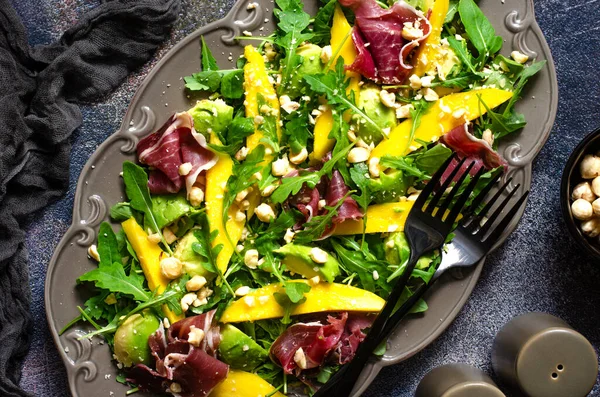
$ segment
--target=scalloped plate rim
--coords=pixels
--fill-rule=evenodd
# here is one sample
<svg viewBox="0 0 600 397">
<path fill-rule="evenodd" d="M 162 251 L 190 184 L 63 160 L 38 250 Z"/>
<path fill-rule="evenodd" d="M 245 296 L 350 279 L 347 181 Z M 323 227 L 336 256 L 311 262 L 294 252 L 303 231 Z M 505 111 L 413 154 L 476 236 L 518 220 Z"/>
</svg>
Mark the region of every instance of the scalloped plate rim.
<svg viewBox="0 0 600 397">
<path fill-rule="evenodd" d="M 144 79 L 136 91 L 123 117 L 123 121 L 118 129 L 99 145 L 83 167 L 77 181 L 73 206 L 73 219 L 71 224 L 56 247 L 47 267 L 44 295 L 46 318 L 54 343 L 67 370 L 69 386 L 73 395 L 78 396 L 74 383 L 73 368 L 69 365 L 70 359 L 63 350 L 59 335 L 53 324 L 53 318 L 49 287 L 51 283 L 53 273 L 57 266 L 57 259 L 60 253 L 72 235 L 78 232 L 76 228 L 83 197 L 83 183 L 87 174 L 98 157 L 127 133 L 130 119 L 137 108 L 137 104 L 143 92 L 162 65 L 166 63 L 172 55 L 181 50 L 190 42 L 196 39 L 201 35 L 222 28 L 227 28 L 238 12 L 247 1 L 237 0 L 225 17 L 200 28 L 191 33 L 177 43 L 161 58 Z M 366 390 L 383 367 L 399 363 L 413 356 L 429 345 L 443 333 L 457 316 L 471 294 L 480 276 L 485 258 L 472 270 L 468 277 L 470 281 L 463 287 L 464 291 L 460 298 L 442 322 L 416 346 L 400 354 L 391 357 L 385 356 L 381 359 L 373 360 L 360 377 L 366 376 L 365 380 L 355 391 L 354 395 L 358 395 Z M 558 90 L 555 67 L 550 49 L 536 20 L 533 0 L 526 0 L 532 14 L 530 23 L 527 29 L 531 29 L 540 42 L 546 58 L 552 86 L 550 112 L 540 138 L 539 142 L 531 152 L 533 159 L 538 155 L 548 138 L 553 126 L 557 111 L 558 95 Z M 518 222 L 514 222 L 495 247 L 494 250 L 501 246 L 508 237 L 515 229 Z M 526 169 L 531 177 L 531 163 L 518 168 Z M 523 215 L 521 210 L 518 220 Z"/>
</svg>

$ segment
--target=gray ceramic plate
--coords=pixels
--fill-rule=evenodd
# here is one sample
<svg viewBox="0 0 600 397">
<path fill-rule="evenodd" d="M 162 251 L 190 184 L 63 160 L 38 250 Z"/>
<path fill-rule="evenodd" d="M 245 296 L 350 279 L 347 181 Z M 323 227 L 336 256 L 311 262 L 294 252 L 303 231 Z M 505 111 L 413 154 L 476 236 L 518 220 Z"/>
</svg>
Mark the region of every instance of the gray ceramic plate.
<svg viewBox="0 0 600 397">
<path fill-rule="evenodd" d="M 78 313 L 76 307 L 86 300 L 85 288 L 75 287 L 77 277 L 96 266 L 87 257 L 86 248 L 95 241 L 99 224 L 107 219 L 110 206 L 123 199 L 122 181 L 119 177 L 122 161 L 134 158 L 134 149 L 139 139 L 155 130 L 175 111 L 189 108 L 191 104 L 184 91 L 181 77 L 199 70 L 199 37 L 203 35 L 222 67 L 227 68 L 241 54 L 242 46 L 233 39 L 244 31 L 252 31 L 254 35 L 267 34 L 273 29 L 272 0 L 256 0 L 260 6 L 247 11 L 247 1 L 240 0 L 225 18 L 200 29 L 175 46 L 158 64 L 147 77 L 136 93 L 127 111 L 120 129 L 103 143 L 91 157 L 80 176 L 74 202 L 73 223 L 59 244 L 49 264 L 46 282 L 45 299 L 48 323 L 56 344 L 66 366 L 71 391 L 74 396 L 86 397 L 107 396 L 111 390 L 118 396 L 124 396 L 126 387 L 114 381 L 117 369 L 112 363 L 109 349 L 99 341 L 77 340 L 85 331 L 85 327 L 71 329 L 59 338 L 58 331 Z M 552 127 L 556 113 L 558 96 L 555 71 L 549 49 L 535 20 L 532 0 L 481 0 L 480 5 L 500 35 L 506 39 L 504 54 L 517 49 L 533 58 L 548 60 L 548 66 L 539 73 L 518 105 L 518 110 L 526 115 L 528 123 L 524 130 L 501 143 L 500 150 L 511 166 L 509 174 L 521 185 L 521 190 L 528 189 L 531 183 L 531 163 L 545 142 Z M 389 340 L 387 353 L 383 358 L 372 362 L 364 371 L 356 391 L 357 395 L 366 389 L 382 367 L 400 362 L 415 354 L 429 344 L 447 328 L 465 303 L 474 287 L 481 271 L 483 260 L 476 269 L 469 273 L 446 278 L 439 283 L 427 300 L 430 308 L 424 315 L 411 318 Z M 314 12 L 317 0 L 307 0 L 307 9 Z M 503 241 L 516 226 L 515 222 L 505 232 Z"/>
</svg>

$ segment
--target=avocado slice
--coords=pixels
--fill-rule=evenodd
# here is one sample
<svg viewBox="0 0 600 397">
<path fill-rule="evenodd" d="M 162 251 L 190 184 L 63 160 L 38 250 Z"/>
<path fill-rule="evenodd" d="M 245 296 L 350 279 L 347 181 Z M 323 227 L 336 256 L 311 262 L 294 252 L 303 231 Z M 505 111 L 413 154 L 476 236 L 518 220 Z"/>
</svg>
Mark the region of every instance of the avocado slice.
<svg viewBox="0 0 600 397">
<path fill-rule="evenodd" d="M 193 228 L 184 235 L 178 242 L 174 252 L 174 257 L 181 261 L 185 272 L 192 277 L 195 275 L 203 276 L 208 279 L 214 277 L 214 275 L 206 270 L 202 264 L 202 257 L 192 250 L 193 243 L 199 242 L 194 233 L 197 228 Z"/>
<path fill-rule="evenodd" d="M 327 260 L 324 264 L 314 262 L 310 256 L 310 252 L 313 247 L 298 245 L 290 243 L 275 251 L 285 256 L 282 262 L 289 271 L 298 273 L 309 279 L 316 276 L 330 283 L 334 282 L 335 277 L 340 274 L 339 263 L 335 257 L 328 253 Z"/>
<path fill-rule="evenodd" d="M 291 80 L 288 90 L 286 92 L 291 99 L 295 99 L 306 93 L 307 84 L 303 78 L 306 75 L 312 75 L 324 72 L 323 71 L 323 65 L 320 58 L 322 48 L 314 44 L 304 44 L 297 48 L 296 55 L 300 56 L 302 60 L 294 73 L 292 73 Z"/>
<path fill-rule="evenodd" d="M 241 369 L 247 371 L 251 371 L 268 359 L 268 352 L 259 345 L 250 337 L 234 326 L 230 324 L 226 324 L 221 326 L 220 330 L 221 334 L 221 341 L 219 345 L 219 358 L 224 362 L 228 364 L 235 369 Z"/>
<path fill-rule="evenodd" d="M 361 89 L 357 104 L 379 127 L 383 129 L 388 128 L 393 129 L 397 124 L 395 110 L 382 104 L 380 97 L 381 88 L 373 84 L 365 84 Z M 358 126 L 358 135 L 368 144 L 372 143 L 377 144 L 383 139 L 382 134 L 370 123 L 363 122 L 359 119 Z"/>
<path fill-rule="evenodd" d="M 135 314 L 127 318 L 117 329 L 114 336 L 114 351 L 116 359 L 126 367 L 130 367 L 136 364 L 149 364 L 151 361 L 151 352 L 148 343 L 148 339 L 160 326 L 159 320 L 150 311 L 146 310 L 140 314 Z"/>
<path fill-rule="evenodd" d="M 152 201 L 152 212 L 156 220 L 158 227 L 162 229 L 163 227 L 172 223 L 193 211 L 194 209 L 189 203 L 184 194 L 180 194 L 176 195 L 153 195 L 151 199 Z"/>
</svg>

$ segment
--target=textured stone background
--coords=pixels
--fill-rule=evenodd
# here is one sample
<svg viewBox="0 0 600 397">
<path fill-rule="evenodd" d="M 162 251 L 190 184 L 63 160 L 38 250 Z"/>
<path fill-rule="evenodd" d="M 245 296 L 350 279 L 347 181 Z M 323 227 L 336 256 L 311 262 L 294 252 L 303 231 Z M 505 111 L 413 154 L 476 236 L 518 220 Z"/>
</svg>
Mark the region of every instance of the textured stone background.
<svg viewBox="0 0 600 397">
<path fill-rule="evenodd" d="M 591 340 L 597 350 L 600 346 L 600 263 L 587 256 L 568 238 L 561 219 L 559 205 L 559 180 L 563 165 L 574 146 L 589 132 L 600 126 L 600 83 L 597 60 L 600 56 L 600 29 L 596 18 L 600 13 L 600 0 L 535 0 L 536 15 L 552 50 L 557 70 L 560 89 L 560 104 L 555 126 L 548 142 L 534 164 L 533 186 L 525 216 L 518 229 L 501 249 L 490 257 L 472 297 L 446 332 L 426 349 L 406 362 L 384 369 L 365 395 L 370 396 L 412 396 L 419 381 L 426 372 L 439 365 L 454 362 L 465 362 L 481 368 L 491 373 L 490 350 L 494 335 L 508 321 L 515 316 L 528 311 L 543 311 L 558 315 Z M 116 93 L 99 105 L 82 107 L 84 123 L 74 136 L 71 166 L 71 186 L 65 197 L 33 218 L 28 226 L 31 284 L 33 292 L 32 311 L 35 321 L 32 347 L 23 369 L 22 387 L 38 396 L 68 396 L 65 372 L 56 352 L 47 328 L 44 310 L 43 293 L 46 268 L 54 248 L 70 223 L 75 183 L 86 160 L 100 143 L 116 130 L 134 92 L 149 69 L 156 63 L 157 59 L 130 77 Z M 32 45 L 52 42 L 84 12 L 97 5 L 99 1 L 73 0 L 12 0 L 27 27 Z M 184 0 L 180 19 L 169 40 L 155 57 L 160 58 L 172 45 L 200 26 L 224 16 L 234 0 Z M 600 386 L 598 382 L 591 395 L 600 396 Z"/>
</svg>

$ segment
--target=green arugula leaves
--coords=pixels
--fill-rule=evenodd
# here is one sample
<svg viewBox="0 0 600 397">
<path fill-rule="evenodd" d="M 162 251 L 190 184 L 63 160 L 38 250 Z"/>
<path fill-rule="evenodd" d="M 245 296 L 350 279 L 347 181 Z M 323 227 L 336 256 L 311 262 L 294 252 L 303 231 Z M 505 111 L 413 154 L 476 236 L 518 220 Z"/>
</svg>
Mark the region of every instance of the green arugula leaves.
<svg viewBox="0 0 600 397">
<path fill-rule="evenodd" d="M 477 61 L 480 65 L 484 65 L 487 59 L 495 54 L 501 49 L 503 42 L 502 37 L 496 35 L 495 29 L 487 18 L 473 0 L 460 0 L 458 7 L 458 12 L 468 37 L 478 53 Z"/>
</svg>

